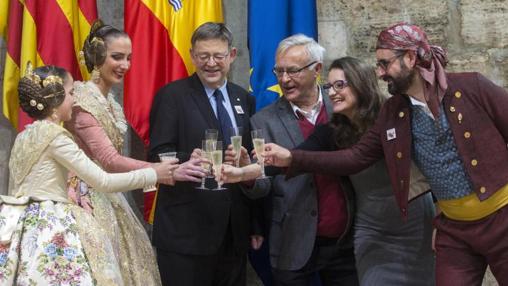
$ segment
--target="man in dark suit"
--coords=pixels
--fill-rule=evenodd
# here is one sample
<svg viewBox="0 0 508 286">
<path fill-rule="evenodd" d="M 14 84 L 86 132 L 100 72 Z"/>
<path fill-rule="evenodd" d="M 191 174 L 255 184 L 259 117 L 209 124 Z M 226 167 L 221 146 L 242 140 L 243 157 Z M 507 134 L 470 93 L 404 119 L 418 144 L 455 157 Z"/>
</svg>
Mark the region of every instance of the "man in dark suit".
<svg viewBox="0 0 508 286">
<path fill-rule="evenodd" d="M 153 229 L 153 242 L 157 250 L 157 257 L 162 279 L 163 285 L 245 285 L 246 255 L 249 246 L 250 224 L 250 198 L 255 198 L 255 194 L 250 194 L 242 190 L 236 185 L 226 185 L 227 191 L 217 191 L 196 189 L 196 184 L 185 182 L 177 182 L 174 187 L 162 185 L 158 194 Z M 238 51 L 232 46 L 232 34 L 223 23 L 204 23 L 194 32 L 191 40 L 192 46 L 190 53 L 197 72 L 187 78 L 170 83 L 159 90 L 154 99 L 150 116 L 150 140 L 149 157 L 153 160 L 157 160 L 157 154 L 170 151 L 177 151 L 180 162 L 187 161 L 195 148 L 200 148 L 206 129 L 219 129 L 219 140 L 225 142 L 224 149 L 229 144 L 231 128 L 242 127 L 244 144 L 250 144 L 249 118 L 255 111 L 255 99 L 239 86 L 227 81 L 226 77 Z"/>
<path fill-rule="evenodd" d="M 257 180 L 253 189 L 262 192 L 270 190 L 270 219 L 271 223 L 269 235 L 270 259 L 276 285 L 309 285 L 315 275 L 319 274 L 323 285 L 358 285 L 353 249 L 351 227 L 353 216 L 352 190 L 347 184 L 341 185 L 338 177 L 322 176 L 310 174 L 304 174 L 287 181 L 283 175 L 276 175 L 270 180 Z M 311 38 L 300 34 L 284 39 L 279 45 L 276 52 L 276 64 L 274 72 L 283 93 L 282 97 L 256 114 L 251 119 L 252 129 L 263 129 L 266 141 L 279 144 L 287 148 L 293 148 L 301 144 L 312 132 L 317 124 L 326 124 L 332 115 L 332 106 L 329 98 L 322 94 L 317 78 L 322 68 L 324 49 Z"/>
</svg>

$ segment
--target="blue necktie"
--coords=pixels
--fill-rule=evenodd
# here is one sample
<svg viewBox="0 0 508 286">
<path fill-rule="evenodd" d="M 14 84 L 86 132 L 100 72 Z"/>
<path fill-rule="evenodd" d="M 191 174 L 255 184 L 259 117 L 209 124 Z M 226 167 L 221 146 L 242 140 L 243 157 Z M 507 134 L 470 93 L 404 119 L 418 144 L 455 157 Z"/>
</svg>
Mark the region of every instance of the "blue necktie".
<svg viewBox="0 0 508 286">
<path fill-rule="evenodd" d="M 223 104 L 223 96 L 222 92 L 218 89 L 216 89 L 213 94 L 214 98 L 215 96 L 217 111 L 217 116 L 219 123 L 222 135 L 223 135 L 223 147 L 225 150 L 230 143 L 231 143 L 230 139 L 231 135 L 232 122 L 226 109 Z"/>
</svg>

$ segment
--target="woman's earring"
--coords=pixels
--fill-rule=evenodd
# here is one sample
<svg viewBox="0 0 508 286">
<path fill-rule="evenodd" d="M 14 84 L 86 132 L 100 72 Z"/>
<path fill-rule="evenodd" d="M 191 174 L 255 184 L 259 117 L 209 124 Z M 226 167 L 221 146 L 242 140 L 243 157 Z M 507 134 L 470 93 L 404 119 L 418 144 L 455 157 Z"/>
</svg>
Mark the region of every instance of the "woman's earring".
<svg viewBox="0 0 508 286">
<path fill-rule="evenodd" d="M 53 110 L 53 114 L 52 112 L 51 117 L 53 120 L 53 121 L 58 122 L 60 121 L 59 118 L 58 114 L 57 114 L 56 110 Z"/>
<path fill-rule="evenodd" d="M 94 70 L 93 68 L 91 75 L 91 80 L 95 83 L 99 83 L 100 79 L 100 72 L 98 68 L 99 67 L 94 66 Z"/>
</svg>

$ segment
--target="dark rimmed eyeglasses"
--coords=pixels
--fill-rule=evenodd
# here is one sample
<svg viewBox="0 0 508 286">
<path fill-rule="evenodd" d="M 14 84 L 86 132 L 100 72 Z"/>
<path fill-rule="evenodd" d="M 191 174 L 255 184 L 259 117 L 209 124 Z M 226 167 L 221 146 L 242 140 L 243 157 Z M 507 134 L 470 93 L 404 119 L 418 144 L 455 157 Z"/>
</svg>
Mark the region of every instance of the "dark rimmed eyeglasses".
<svg viewBox="0 0 508 286">
<path fill-rule="evenodd" d="M 282 78 L 282 76 L 283 76 L 285 72 L 289 77 L 293 78 L 294 77 L 298 77 L 301 73 L 304 70 L 308 68 L 317 63 L 318 63 L 318 61 L 314 61 L 300 68 L 288 68 L 288 69 L 276 67 L 273 68 L 272 71 L 275 75 L 278 78 Z"/>
<path fill-rule="evenodd" d="M 401 54 L 396 54 L 393 56 L 387 59 L 382 59 L 377 61 L 376 63 L 376 67 L 382 69 L 383 71 L 387 71 L 393 62 L 404 55 L 404 53 L 399 53 Z"/>
<path fill-rule="evenodd" d="M 327 83 L 323 85 L 322 86 L 323 90 L 324 90 L 328 92 L 331 87 L 335 92 L 339 92 L 348 86 L 348 82 L 345 80 L 338 80 L 331 83 Z"/>
</svg>

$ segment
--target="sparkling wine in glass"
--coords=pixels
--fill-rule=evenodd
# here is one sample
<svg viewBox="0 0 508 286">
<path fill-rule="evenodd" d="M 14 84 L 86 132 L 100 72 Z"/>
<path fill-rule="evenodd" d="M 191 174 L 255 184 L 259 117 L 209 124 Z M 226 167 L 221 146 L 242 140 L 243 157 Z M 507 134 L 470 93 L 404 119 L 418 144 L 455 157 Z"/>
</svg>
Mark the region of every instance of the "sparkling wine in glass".
<svg viewBox="0 0 508 286">
<path fill-rule="evenodd" d="M 216 143 L 218 138 L 218 130 L 214 129 L 206 129 L 205 132 L 206 148 L 201 149 L 204 150 L 208 150 L 208 152 L 210 152 L 217 149 L 216 147 Z"/>
<path fill-rule="evenodd" d="M 201 184 L 197 189 L 207 190 L 209 189 L 205 187 L 206 178 L 210 176 L 211 172 L 211 168 L 212 152 L 214 150 L 207 148 L 207 140 L 202 140 L 202 144 L 201 155 L 202 158 L 207 160 L 210 162 L 201 162 L 201 167 L 206 170 L 207 174 L 207 176 L 202 178 L 201 180 Z M 213 145 L 215 148 L 215 141 Z"/>
<path fill-rule="evenodd" d="M 213 169 L 215 177 L 215 179 L 217 182 L 217 188 L 213 189 L 215 190 L 225 190 L 227 189 L 222 187 L 222 179 L 221 177 L 222 173 L 223 153 L 222 147 L 222 143 L 221 141 L 217 141 L 216 148 L 217 149 L 212 152 L 212 159 Z"/>
<path fill-rule="evenodd" d="M 262 129 L 258 129 L 251 131 L 251 134 L 254 147 L 256 153 L 257 159 L 258 164 L 261 166 L 261 177 L 259 178 L 266 178 L 267 176 L 265 175 L 264 166 L 264 156 L 263 158 L 262 154 L 264 151 L 265 139 L 263 135 Z"/>
<path fill-rule="evenodd" d="M 238 129 L 232 128 L 231 133 L 229 134 L 233 134 L 230 139 L 231 139 L 231 143 L 233 147 L 233 149 L 236 155 L 235 158 L 235 166 L 239 168 L 239 163 L 241 155 L 242 139 L 242 128 L 238 126 Z"/>
</svg>

